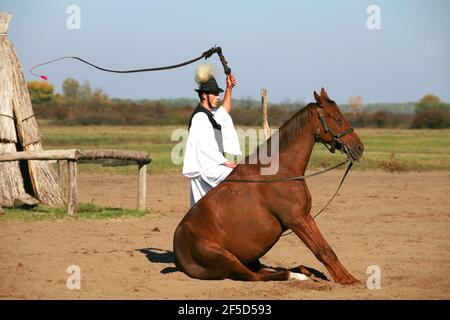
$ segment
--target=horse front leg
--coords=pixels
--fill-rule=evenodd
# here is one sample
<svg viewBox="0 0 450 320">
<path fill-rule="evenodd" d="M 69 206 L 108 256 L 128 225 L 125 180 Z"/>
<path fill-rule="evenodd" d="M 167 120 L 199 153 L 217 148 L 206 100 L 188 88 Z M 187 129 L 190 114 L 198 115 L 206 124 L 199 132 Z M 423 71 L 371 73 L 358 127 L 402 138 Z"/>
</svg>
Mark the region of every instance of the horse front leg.
<svg viewBox="0 0 450 320">
<path fill-rule="evenodd" d="M 341 263 L 334 252 L 321 233 L 310 214 L 308 214 L 297 218 L 294 222 L 287 223 L 287 226 L 297 234 L 297 235 L 315 255 L 318 260 L 322 262 L 330 273 L 334 281 L 341 284 L 352 284 L 360 282 L 350 274 Z"/>
</svg>

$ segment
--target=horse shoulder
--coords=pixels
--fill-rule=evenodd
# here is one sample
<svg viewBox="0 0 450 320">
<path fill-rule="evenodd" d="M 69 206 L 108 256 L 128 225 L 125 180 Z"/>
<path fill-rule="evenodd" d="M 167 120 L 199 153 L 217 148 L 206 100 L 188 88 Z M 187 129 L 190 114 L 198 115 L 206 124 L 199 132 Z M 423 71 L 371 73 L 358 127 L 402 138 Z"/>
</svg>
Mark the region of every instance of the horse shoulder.
<svg viewBox="0 0 450 320">
<path fill-rule="evenodd" d="M 311 195 L 306 184 L 302 181 L 292 181 L 290 182 L 282 182 L 285 184 L 290 184 L 286 186 L 274 188 L 267 190 L 265 197 L 267 198 L 267 202 L 270 207 L 270 211 L 279 219 L 285 223 L 289 223 L 293 220 L 300 219 L 310 213 L 312 203 Z"/>
</svg>

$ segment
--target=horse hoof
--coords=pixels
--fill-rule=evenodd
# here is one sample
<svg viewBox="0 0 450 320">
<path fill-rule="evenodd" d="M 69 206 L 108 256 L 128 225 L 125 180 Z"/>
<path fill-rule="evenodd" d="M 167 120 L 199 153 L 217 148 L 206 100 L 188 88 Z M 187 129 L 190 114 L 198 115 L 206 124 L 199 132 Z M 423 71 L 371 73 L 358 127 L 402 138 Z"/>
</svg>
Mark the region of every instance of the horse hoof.
<svg viewBox="0 0 450 320">
<path fill-rule="evenodd" d="M 305 275 L 300 273 L 298 273 L 290 272 L 289 276 L 289 280 L 295 279 L 296 280 L 302 281 L 310 279 Z"/>
</svg>

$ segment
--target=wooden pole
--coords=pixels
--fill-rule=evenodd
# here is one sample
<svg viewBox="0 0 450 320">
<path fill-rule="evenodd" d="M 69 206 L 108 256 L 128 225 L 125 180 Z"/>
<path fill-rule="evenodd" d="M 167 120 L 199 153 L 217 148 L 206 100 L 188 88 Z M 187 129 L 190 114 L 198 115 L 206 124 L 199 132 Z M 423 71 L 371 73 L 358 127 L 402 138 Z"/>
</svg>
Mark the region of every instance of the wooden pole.
<svg viewBox="0 0 450 320">
<path fill-rule="evenodd" d="M 72 160 L 77 160 L 79 151 L 80 150 L 74 149 L 70 150 L 56 150 L 24 151 L 18 152 L 0 153 L 0 162 L 7 161 L 30 160 L 59 160 L 63 159 Z"/>
<path fill-rule="evenodd" d="M 4 152 L 0 153 L 0 162 L 23 160 L 59 160 L 63 159 L 72 160 L 88 160 L 111 159 L 125 161 L 123 162 L 130 161 L 139 162 L 147 164 L 151 162 L 151 154 L 140 151 L 126 151 L 106 149 L 88 150 L 71 149 L 69 150 L 50 150 L 32 151 L 10 152 Z"/>
<path fill-rule="evenodd" d="M 147 210 L 146 209 L 146 179 L 147 165 L 145 164 L 139 164 L 138 183 L 138 210 L 143 211 Z"/>
<path fill-rule="evenodd" d="M 69 164 L 69 189 L 68 210 L 68 215 L 72 216 L 75 215 L 76 211 L 77 199 L 78 195 L 77 184 L 77 163 L 78 162 L 70 160 L 68 164 Z"/>
<path fill-rule="evenodd" d="M 262 115 L 262 124 L 264 132 L 264 136 L 267 141 L 271 135 L 271 131 L 269 125 L 268 126 L 267 106 L 267 90 L 262 88 L 261 93 Z"/>
</svg>

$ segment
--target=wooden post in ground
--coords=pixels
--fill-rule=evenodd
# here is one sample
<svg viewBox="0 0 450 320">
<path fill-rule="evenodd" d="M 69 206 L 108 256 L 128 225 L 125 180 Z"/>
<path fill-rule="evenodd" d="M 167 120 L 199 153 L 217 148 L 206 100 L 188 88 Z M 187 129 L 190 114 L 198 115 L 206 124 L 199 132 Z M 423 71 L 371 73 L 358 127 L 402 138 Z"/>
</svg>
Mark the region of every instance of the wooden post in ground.
<svg viewBox="0 0 450 320">
<path fill-rule="evenodd" d="M 146 182 L 147 164 L 139 164 L 138 183 L 138 202 L 137 209 L 140 211 L 145 211 L 146 209 Z"/>
<path fill-rule="evenodd" d="M 76 211 L 77 199 L 78 195 L 77 184 L 77 161 L 70 160 L 69 162 L 68 160 L 69 168 L 69 189 L 68 210 L 68 215 L 72 216 L 75 215 Z"/>
<path fill-rule="evenodd" d="M 262 125 L 263 127 L 265 140 L 268 140 L 271 135 L 271 131 L 269 126 L 268 123 L 268 118 L 267 111 L 268 113 L 267 106 L 267 90 L 262 88 L 261 93 L 262 115 Z"/>
</svg>

